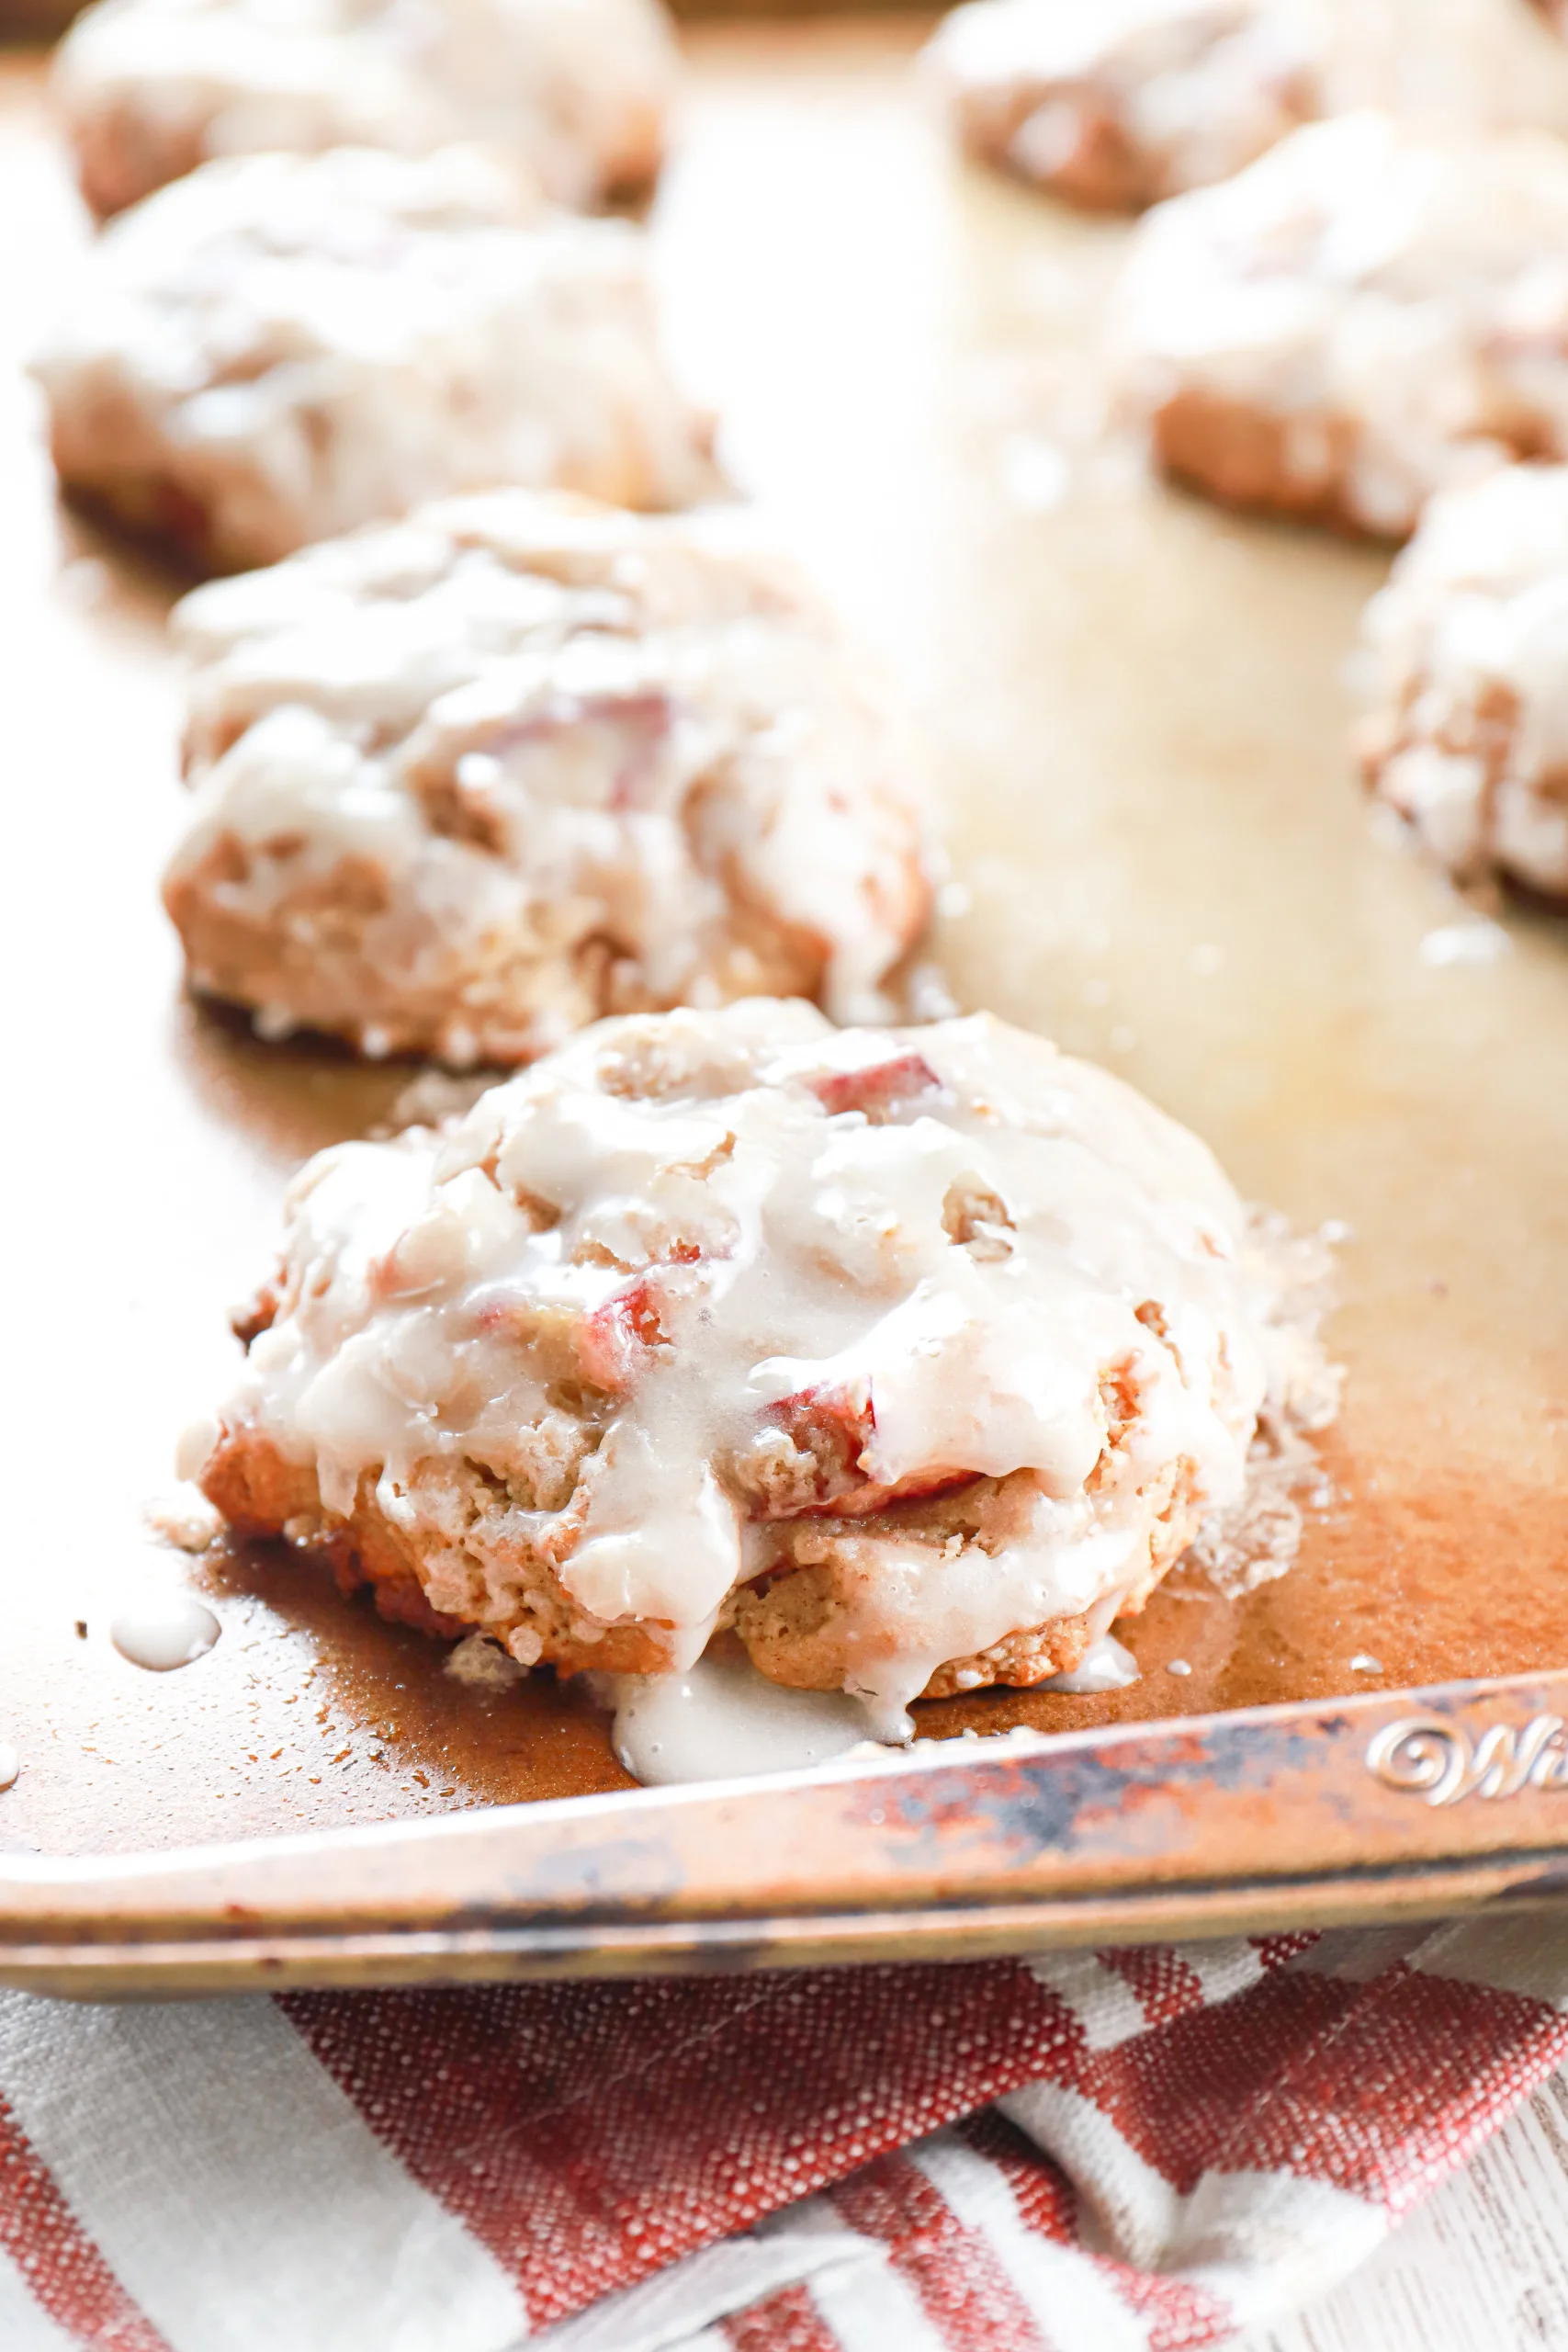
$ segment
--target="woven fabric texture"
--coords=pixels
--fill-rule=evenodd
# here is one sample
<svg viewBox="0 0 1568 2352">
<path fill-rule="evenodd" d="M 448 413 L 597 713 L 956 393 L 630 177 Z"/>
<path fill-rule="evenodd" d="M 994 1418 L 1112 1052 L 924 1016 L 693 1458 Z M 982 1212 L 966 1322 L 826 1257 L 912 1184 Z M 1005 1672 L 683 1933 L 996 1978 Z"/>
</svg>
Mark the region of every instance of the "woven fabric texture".
<svg viewBox="0 0 1568 2352">
<path fill-rule="evenodd" d="M 1568 2054 L 1568 1941 L 1550 1922 L 1506 1920 L 1393 1934 L 1361 1931 L 940 1966 L 910 1965 L 675 1981 L 95 2007 L 0 1995 L 0 2347 L 14 2352 L 502 2352 L 525 2342 L 580 2352 L 1185 2352 L 1291 2308 L 1341 2278 Z"/>
</svg>

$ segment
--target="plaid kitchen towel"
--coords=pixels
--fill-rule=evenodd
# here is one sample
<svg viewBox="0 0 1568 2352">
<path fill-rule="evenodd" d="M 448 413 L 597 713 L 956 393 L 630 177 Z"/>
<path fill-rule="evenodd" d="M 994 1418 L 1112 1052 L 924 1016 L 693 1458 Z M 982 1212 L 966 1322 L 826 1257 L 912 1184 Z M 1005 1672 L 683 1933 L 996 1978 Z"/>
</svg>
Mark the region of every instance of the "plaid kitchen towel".
<svg viewBox="0 0 1568 2352">
<path fill-rule="evenodd" d="M 0 2348 L 32 2352 L 504 2352 L 524 2341 L 559 2352 L 1136 2352 L 1209 2346 L 1333 2284 L 1568 2055 L 1568 1935 L 1543 1919 L 1050 1955 L 1023 1962 L 874 1967 L 706 1979 L 94 2007 L 0 1995 Z"/>
</svg>

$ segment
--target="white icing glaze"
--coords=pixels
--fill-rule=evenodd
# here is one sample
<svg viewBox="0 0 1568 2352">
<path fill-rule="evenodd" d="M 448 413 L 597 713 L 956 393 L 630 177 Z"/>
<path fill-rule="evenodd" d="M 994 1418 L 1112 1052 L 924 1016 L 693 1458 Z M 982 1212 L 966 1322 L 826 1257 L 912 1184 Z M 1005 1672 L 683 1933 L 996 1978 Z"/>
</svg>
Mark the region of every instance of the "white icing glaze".
<svg viewBox="0 0 1568 2352">
<path fill-rule="evenodd" d="M 207 164 L 116 220 L 85 255 L 62 316 L 35 364 L 52 409 L 55 458 L 61 472 L 151 526 L 195 532 L 181 509 L 200 513 L 200 552 L 218 569 L 270 561 L 294 548 L 445 493 L 502 481 L 568 486 L 641 505 L 682 505 L 714 488 L 704 424 L 677 390 L 659 352 L 642 232 L 627 223 L 547 213 L 513 168 L 471 148 L 449 147 L 419 160 L 343 147 L 320 155 L 254 154 Z"/>
<path fill-rule="evenodd" d="M 1015 1752 L 1045 1745 L 1049 1736 L 1023 1724 L 984 1735 L 970 1727 L 948 1736 L 911 1738 L 912 1719 L 879 1716 L 871 1702 L 846 1694 L 789 1689 L 769 1681 L 743 1658 L 709 1654 L 688 1670 L 654 1676 L 592 1677 L 595 1695 L 613 1713 L 612 1738 L 619 1762 L 643 1785 L 669 1785 L 849 1765 L 972 1761 L 977 1747 L 989 1756 L 1001 1747 Z M 1113 1683 L 1075 1684 L 1066 1677 L 1045 1688 L 1112 1688 Z M 867 1736 L 868 1722 L 877 1724 L 876 1736 Z"/>
<path fill-rule="evenodd" d="M 220 1436 L 220 1425 L 213 1415 L 204 1415 L 197 1418 L 182 1430 L 176 1442 L 174 1465 L 176 1476 L 183 1482 L 195 1480 Z"/>
<path fill-rule="evenodd" d="M 460 138 L 486 141 L 530 163 L 556 201 L 581 205 L 624 181 L 641 179 L 656 163 L 678 67 L 666 17 L 653 0 L 102 0 L 77 18 L 57 53 L 52 85 L 95 204 L 115 210 L 210 157 L 263 152 L 312 152 L 353 144 L 420 154 Z"/>
<path fill-rule="evenodd" d="M 618 1759 L 644 1785 L 662 1785 L 799 1770 L 848 1757 L 868 1739 L 867 1715 L 863 1702 L 839 1693 L 789 1690 L 768 1681 L 744 1660 L 705 1657 L 685 1670 L 655 1676 L 608 1678 L 604 1694 L 614 1709 L 613 1740 Z"/>
<path fill-rule="evenodd" d="M 1111 1635 L 1102 1634 L 1092 1645 L 1076 1668 L 1050 1679 L 1041 1689 L 1071 1694 L 1096 1694 L 1128 1687 L 1139 1679 L 1140 1670 L 1132 1652 Z"/>
<path fill-rule="evenodd" d="M 1371 107 L 1427 126 L 1483 130 L 1529 128 L 1568 132 L 1568 51 L 1548 26 L 1538 0 L 1269 0 L 1270 12 L 1288 19 L 1314 62 L 1321 113 L 1326 117 Z"/>
<path fill-rule="evenodd" d="M 1487 966 L 1512 953 L 1512 935 L 1500 924 L 1482 915 L 1436 928 L 1423 934 L 1417 945 L 1422 964 L 1440 967 Z"/>
<path fill-rule="evenodd" d="M 1116 366 L 1132 405 L 1152 415 L 1185 392 L 1282 421 L 1284 462 L 1304 505 L 1336 494 L 1370 530 L 1404 535 L 1435 490 L 1487 470 L 1520 437 L 1568 448 L 1568 143 L 1525 130 L 1490 137 L 1402 127 L 1367 112 L 1303 128 L 1232 181 L 1178 198 L 1140 223 L 1121 283 L 1114 338 Z"/>
<path fill-rule="evenodd" d="M 176 1589 L 151 1594 L 114 1616 L 109 1630 L 111 1644 L 130 1663 L 152 1671 L 165 1672 L 193 1662 L 213 1648 L 222 1629 L 215 1614 L 189 1592 Z"/>
<path fill-rule="evenodd" d="M 1361 629 L 1376 707 L 1364 734 L 1367 764 L 1380 795 L 1413 825 L 1428 850 L 1462 879 L 1497 866 L 1547 893 L 1568 893 L 1568 811 L 1559 796 L 1568 763 L 1568 466 L 1522 465 L 1500 469 L 1483 481 L 1434 499 L 1385 587 L 1369 605 Z M 1478 923 L 1428 934 L 1421 944 L 1424 961 L 1486 961 L 1508 944 L 1496 926 Z"/>
<path fill-rule="evenodd" d="M 1092 1611 L 1098 1626 L 1207 1511 L 1236 1499 L 1260 1407 L 1322 1363 L 1286 1325 L 1275 1272 L 1233 1190 L 1203 1146 L 1111 1076 L 986 1016 L 910 1031 L 836 1033 L 807 1006 L 766 1001 L 604 1023 L 485 1097 L 445 1133 L 338 1147 L 310 1163 L 293 1185 L 276 1317 L 254 1341 L 224 1424 L 312 1470 L 328 1512 L 347 1513 L 363 1476 L 440 1611 L 504 1629 L 519 1621 L 521 1561 L 546 1552 L 587 1630 L 628 1621 L 658 1629 L 670 1665 L 689 1666 L 744 1582 L 818 1558 L 841 1577 L 847 1687 L 894 1721 L 941 1665 L 1061 1617 Z M 419 1476 L 428 1464 L 467 1464 L 508 1492 L 504 1546 L 432 1537 Z M 1015 1473 L 1005 1518 L 973 1538 L 948 1530 L 931 1496 Z M 535 1503 L 570 1440 L 578 1464 L 565 1507 Z"/>
<path fill-rule="evenodd" d="M 930 899 L 910 745 L 818 600 L 736 513 L 655 518 L 526 491 L 504 491 L 430 506 L 405 523 L 310 549 L 271 571 L 211 584 L 178 607 L 175 633 L 193 660 L 186 755 L 198 797 L 165 885 L 207 986 L 252 1002 L 265 994 L 269 1022 L 344 1028 L 368 1050 L 374 1029 L 457 1060 L 522 1058 L 604 1009 L 602 999 L 715 1001 L 759 988 L 762 954 L 786 954 L 795 986 L 818 985 L 838 1018 L 876 1017 L 879 984 L 919 931 Z M 378 903 L 354 926 L 311 924 L 321 901 L 371 872 Z M 201 942 L 217 925 L 241 943 L 220 969 Z M 251 968 L 258 933 L 278 944 L 265 972 Z"/>
<path fill-rule="evenodd" d="M 1228 179 L 1303 120 L 1372 107 L 1422 121 L 1485 129 L 1528 126 L 1568 131 L 1568 55 L 1528 0 L 969 0 L 942 21 L 926 54 L 967 141 L 980 153 L 1089 202 L 1139 204 Z"/>
<path fill-rule="evenodd" d="M 207 1550 L 220 1532 L 221 1521 L 211 1504 L 194 1487 L 185 1486 L 175 1494 L 156 1498 L 147 1505 L 143 1516 L 149 1530 L 160 1539 L 181 1551 L 197 1555 Z M 211 1434 L 202 1453 L 197 1456 L 197 1465 L 210 1449 Z"/>
<path fill-rule="evenodd" d="M 968 144 L 1029 176 L 1099 201 L 1144 202 L 1225 177 L 1252 160 L 1311 110 L 1313 51 L 1289 10 L 1253 0 L 970 0 L 942 20 L 926 55 Z M 1100 181 L 1105 123 L 1115 125 L 1114 181 Z"/>
</svg>

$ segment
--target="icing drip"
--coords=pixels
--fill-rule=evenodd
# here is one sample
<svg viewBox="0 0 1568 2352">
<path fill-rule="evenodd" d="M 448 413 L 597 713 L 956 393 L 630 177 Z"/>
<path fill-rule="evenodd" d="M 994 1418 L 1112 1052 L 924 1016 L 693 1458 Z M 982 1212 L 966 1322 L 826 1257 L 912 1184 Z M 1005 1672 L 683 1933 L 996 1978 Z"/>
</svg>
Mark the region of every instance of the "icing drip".
<svg viewBox="0 0 1568 2352">
<path fill-rule="evenodd" d="M 1106 1634 L 1093 1644 L 1075 1670 L 1058 1675 L 1039 1687 L 1044 1690 L 1075 1695 L 1100 1693 L 1128 1687 L 1140 1679 L 1140 1669 L 1131 1652 L 1115 1638 Z"/>
<path fill-rule="evenodd" d="M 838 1693 L 790 1690 L 768 1681 L 746 1662 L 707 1656 L 684 1671 L 652 1677 L 605 1678 L 602 1690 L 614 1708 L 613 1741 L 619 1761 L 643 1785 L 660 1785 L 799 1770 L 843 1758 L 867 1741 L 867 1713 L 859 1702 Z"/>
</svg>

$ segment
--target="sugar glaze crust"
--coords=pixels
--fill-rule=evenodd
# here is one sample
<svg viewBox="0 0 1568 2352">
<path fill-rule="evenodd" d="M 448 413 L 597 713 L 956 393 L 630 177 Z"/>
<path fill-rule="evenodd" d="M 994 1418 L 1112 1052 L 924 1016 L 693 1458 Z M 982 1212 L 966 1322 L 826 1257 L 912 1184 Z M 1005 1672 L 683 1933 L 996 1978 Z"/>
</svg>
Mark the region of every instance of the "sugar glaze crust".
<svg viewBox="0 0 1568 2352">
<path fill-rule="evenodd" d="M 726 1629 L 775 1682 L 866 1693 L 889 1715 L 919 1692 L 1033 1681 L 1075 1663 L 1117 1611 L 1137 1607 L 1210 1511 L 1236 1500 L 1260 1413 L 1322 1385 L 1323 1365 L 1240 1202 L 1204 1147 L 1116 1080 L 986 1015 L 908 1030 L 838 1032 L 804 1004 L 761 1001 L 606 1022 L 487 1095 L 445 1131 L 336 1148 L 310 1163 L 289 1194 L 283 1262 L 252 1319 L 247 1365 L 204 1464 L 186 1464 L 235 1527 L 326 1550 L 345 1580 L 370 1579 L 387 1606 L 446 1632 L 479 1625 L 524 1662 L 647 1673 L 686 1665 Z"/>
<path fill-rule="evenodd" d="M 1490 135 L 1408 128 L 1366 112 L 1302 128 L 1228 184 L 1177 198 L 1140 224 L 1118 293 L 1114 362 L 1124 406 L 1148 426 L 1156 456 L 1169 471 L 1226 502 L 1400 538 L 1435 492 L 1490 469 L 1500 458 L 1568 452 L 1568 143 L 1526 130 Z"/>
<path fill-rule="evenodd" d="M 242 569 L 437 496 L 503 481 L 578 490 L 642 509 L 682 507 L 715 492 L 709 424 L 679 391 L 660 350 L 640 229 L 548 211 L 524 177 L 474 148 L 453 147 L 419 160 L 346 148 L 314 156 L 265 155 L 209 163 L 113 221 L 87 255 L 64 313 L 34 365 L 50 401 L 53 458 L 65 486 L 209 571 Z"/>
<path fill-rule="evenodd" d="M 209 585 L 178 607 L 174 628 L 192 664 L 186 752 L 196 805 L 164 885 L 197 987 L 252 1007 L 268 1035 L 300 1026 L 333 1031 L 371 1053 L 423 1050 L 456 1065 L 527 1060 L 603 1013 L 772 993 L 817 998 L 840 1020 L 886 1016 L 883 987 L 926 925 L 931 892 L 910 746 L 832 619 L 738 509 L 654 519 L 564 496 L 506 491 L 434 504 L 403 523 L 312 548 L 272 571 Z"/>
<path fill-rule="evenodd" d="M 1131 210 L 1231 175 L 1319 109 L 1314 49 L 1286 13 L 1260 0 L 969 0 L 943 19 L 926 51 L 926 63 L 969 151 L 1093 209 Z"/>
<path fill-rule="evenodd" d="M 98 0 L 76 19 L 54 55 L 51 91 L 76 154 L 84 195 L 100 217 L 117 212 L 215 157 L 266 152 L 315 153 L 347 144 L 420 155 L 458 140 L 485 141 L 529 164 L 552 199 L 575 208 L 644 190 L 657 175 L 680 69 L 670 27 L 659 0 L 427 0 L 416 9 L 378 0 L 298 0 L 285 10 L 253 0 Z"/>
<path fill-rule="evenodd" d="M 1546 895 L 1568 896 L 1568 466 L 1527 465 L 1503 468 L 1481 482 L 1436 498 L 1363 619 L 1362 635 L 1373 704 L 1359 732 L 1358 745 L 1369 786 L 1409 823 L 1427 849 L 1463 882 L 1497 871 Z"/>
</svg>

